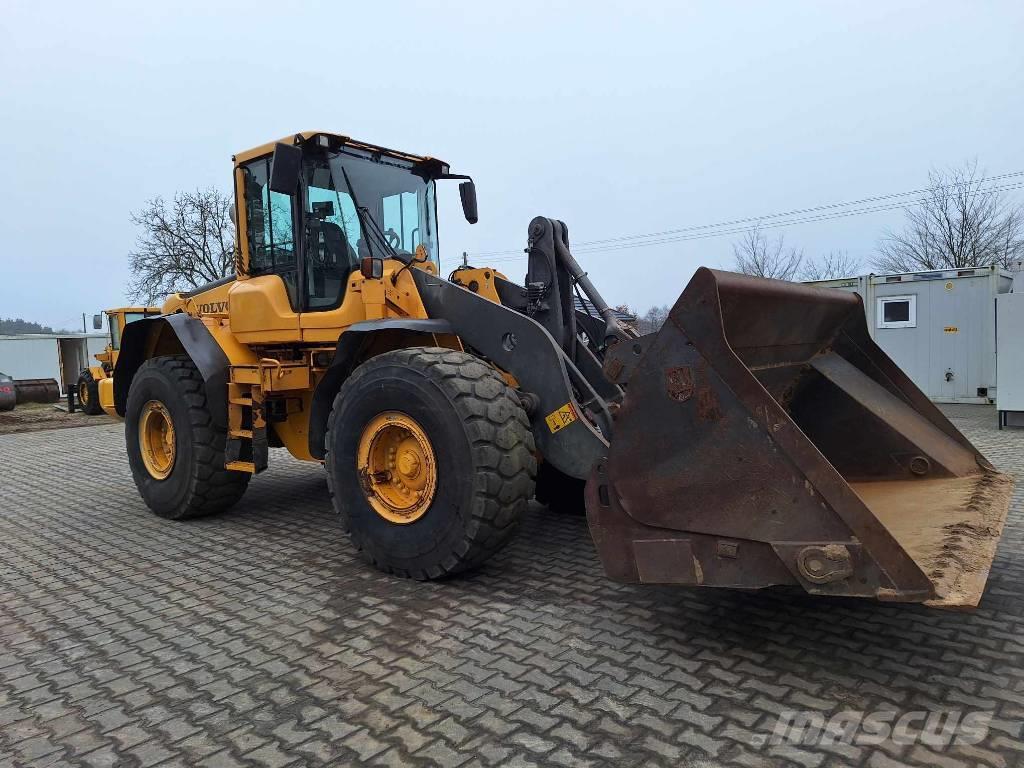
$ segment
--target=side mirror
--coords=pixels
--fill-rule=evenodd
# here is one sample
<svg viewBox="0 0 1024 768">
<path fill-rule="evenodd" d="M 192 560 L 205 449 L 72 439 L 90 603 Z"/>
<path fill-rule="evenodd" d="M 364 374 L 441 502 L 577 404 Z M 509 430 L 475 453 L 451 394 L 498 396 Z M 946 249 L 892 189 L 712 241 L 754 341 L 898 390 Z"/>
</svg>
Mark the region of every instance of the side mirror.
<svg viewBox="0 0 1024 768">
<path fill-rule="evenodd" d="M 300 147 L 279 142 L 275 144 L 271 165 L 269 187 L 271 191 L 288 195 L 295 194 L 299 179 L 301 167 L 302 151 Z"/>
<path fill-rule="evenodd" d="M 467 221 L 471 224 L 477 223 L 478 219 L 478 211 L 475 184 L 472 180 L 459 183 L 459 191 L 464 215 Z"/>
<path fill-rule="evenodd" d="M 383 275 L 383 259 L 372 257 L 366 257 L 361 260 L 360 267 L 360 271 L 363 276 L 368 279 L 381 279 Z"/>
<path fill-rule="evenodd" d="M 101 330 L 103 326 L 102 321 L 102 314 L 94 314 L 92 323 L 95 330 Z"/>
</svg>

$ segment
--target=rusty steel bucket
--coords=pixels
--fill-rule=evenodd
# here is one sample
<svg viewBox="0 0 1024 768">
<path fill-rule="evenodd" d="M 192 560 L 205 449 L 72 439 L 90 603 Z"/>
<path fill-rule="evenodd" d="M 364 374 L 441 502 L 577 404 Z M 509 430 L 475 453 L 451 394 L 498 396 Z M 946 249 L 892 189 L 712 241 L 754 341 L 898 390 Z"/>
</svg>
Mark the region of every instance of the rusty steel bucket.
<svg viewBox="0 0 1024 768">
<path fill-rule="evenodd" d="M 589 526 L 607 574 L 620 581 L 744 588 L 797 584 L 809 593 L 868 597 L 941 606 L 975 606 L 980 599 L 1008 510 L 1013 481 L 996 470 L 870 338 L 859 295 L 703 269 L 696 273 L 657 334 L 639 340 L 606 458 L 595 466 L 586 489 Z"/>
</svg>

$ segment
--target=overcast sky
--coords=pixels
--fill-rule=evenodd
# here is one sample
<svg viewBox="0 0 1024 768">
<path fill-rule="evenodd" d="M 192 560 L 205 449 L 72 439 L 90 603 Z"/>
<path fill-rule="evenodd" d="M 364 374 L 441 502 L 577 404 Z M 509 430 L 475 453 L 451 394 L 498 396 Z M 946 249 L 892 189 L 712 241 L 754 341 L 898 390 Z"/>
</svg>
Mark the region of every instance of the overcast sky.
<svg viewBox="0 0 1024 768">
<path fill-rule="evenodd" d="M 455 267 L 461 253 L 523 248 L 528 221 L 537 214 L 564 219 L 574 242 L 671 229 L 921 188 L 930 169 L 976 157 L 991 175 L 1024 170 L 1024 2 L 693 3 L 507 2 L 354 3 L 100 2 L 5 1 L 0 21 L 0 141 L 5 149 L 0 188 L 0 313 L 73 329 L 85 313 L 123 303 L 129 253 L 137 236 L 128 215 L 148 198 L 202 185 L 229 189 L 232 153 L 300 130 L 323 129 L 445 160 L 477 180 L 481 222 L 471 228 L 461 217 L 454 183 L 440 189 L 442 267 Z M 726 237 L 579 256 L 608 299 L 641 308 L 674 301 L 697 265 L 728 266 L 732 239 Z M 896 212 L 786 228 L 786 239 L 812 256 L 838 247 L 868 259 L 883 228 L 900 223 Z M 497 263 L 514 279 L 522 279 L 523 261 Z"/>
</svg>

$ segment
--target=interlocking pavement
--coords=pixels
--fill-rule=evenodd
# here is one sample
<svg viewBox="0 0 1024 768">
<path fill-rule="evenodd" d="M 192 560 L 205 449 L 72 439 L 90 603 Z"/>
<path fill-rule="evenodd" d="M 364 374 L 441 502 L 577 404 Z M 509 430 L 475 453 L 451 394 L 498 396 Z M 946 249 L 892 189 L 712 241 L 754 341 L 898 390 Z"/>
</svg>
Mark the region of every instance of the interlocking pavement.
<svg viewBox="0 0 1024 768">
<path fill-rule="evenodd" d="M 254 480 L 239 507 L 215 518 L 179 523 L 160 520 L 143 508 L 128 472 L 121 426 L 100 421 L 92 427 L 0 437 L 0 767 L 60 765 L 120 766 L 507 765 L 845 765 L 1000 768 L 1024 764 L 1024 493 L 1018 489 L 983 603 L 973 614 L 803 595 L 621 586 L 604 578 L 582 518 L 532 509 L 516 541 L 477 573 L 442 583 L 418 583 L 385 576 L 358 560 L 333 519 L 322 468 L 273 452 L 270 470 Z M 993 716 L 986 737 L 976 745 L 788 746 L 766 741 L 781 710 L 838 711 L 879 709 L 987 711 Z M 995 431 L 995 411 L 979 406 L 945 409 L 995 463 L 1014 472 L 1024 467 L 1024 431 Z"/>
</svg>

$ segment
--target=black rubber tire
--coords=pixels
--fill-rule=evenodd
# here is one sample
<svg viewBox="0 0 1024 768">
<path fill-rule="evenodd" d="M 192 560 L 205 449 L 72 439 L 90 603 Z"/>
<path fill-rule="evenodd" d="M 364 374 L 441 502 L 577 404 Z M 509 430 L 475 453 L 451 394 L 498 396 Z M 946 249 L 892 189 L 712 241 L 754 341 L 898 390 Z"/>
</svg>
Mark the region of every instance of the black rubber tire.
<svg viewBox="0 0 1024 768">
<path fill-rule="evenodd" d="M 536 484 L 536 500 L 540 503 L 545 505 L 553 512 L 570 515 L 582 515 L 586 513 L 584 492 L 586 481 L 568 476 L 559 470 L 546 463 L 542 463 L 538 469 Z"/>
<path fill-rule="evenodd" d="M 158 517 L 181 520 L 213 514 L 228 509 L 243 496 L 251 474 L 224 469 L 226 430 L 216 428 L 208 407 L 203 379 L 192 360 L 186 354 L 151 358 L 141 365 L 133 378 L 128 396 L 125 417 L 126 446 L 133 478 L 145 503 Z M 139 445 L 138 426 L 141 409 L 150 400 L 158 400 L 168 409 L 175 432 L 175 461 L 170 474 L 163 480 L 155 479 L 144 466 Z"/>
<path fill-rule="evenodd" d="M 364 559 L 387 573 L 424 580 L 441 578 L 476 567 L 500 550 L 514 535 L 520 516 L 534 494 L 535 456 L 531 425 L 514 391 L 494 369 L 470 354 L 449 349 L 416 347 L 380 354 L 359 366 L 341 388 L 334 401 L 325 438 L 325 461 L 332 503 L 354 545 Z M 430 439 L 437 463 L 437 486 L 432 504 L 421 518 L 409 524 L 391 523 L 373 511 L 361 487 L 357 469 L 358 442 L 367 423 L 378 414 L 390 410 L 401 411 L 415 420 Z"/>
<path fill-rule="evenodd" d="M 78 382 L 78 398 L 82 411 L 88 415 L 98 415 L 104 413 L 99 401 L 98 384 L 89 370 L 86 369 L 81 372 Z M 83 389 L 83 385 L 87 398 L 83 401 L 80 394 Z"/>
</svg>

